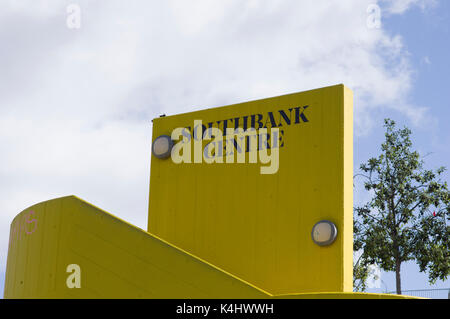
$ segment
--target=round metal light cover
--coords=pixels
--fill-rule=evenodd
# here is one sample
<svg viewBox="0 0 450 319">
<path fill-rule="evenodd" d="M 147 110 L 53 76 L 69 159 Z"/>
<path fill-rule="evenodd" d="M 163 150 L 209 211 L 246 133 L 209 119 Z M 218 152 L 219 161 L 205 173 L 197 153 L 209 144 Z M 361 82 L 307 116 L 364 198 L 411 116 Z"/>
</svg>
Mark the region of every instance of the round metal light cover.
<svg viewBox="0 0 450 319">
<path fill-rule="evenodd" d="M 311 233 L 312 239 L 317 245 L 322 246 L 328 246 L 332 244 L 336 239 L 337 235 L 337 228 L 335 224 L 330 221 L 326 220 L 322 220 L 314 225 L 314 226 Z"/>
<path fill-rule="evenodd" d="M 160 159 L 165 159 L 171 156 L 171 151 L 173 147 L 174 144 L 170 136 L 165 135 L 161 135 L 154 140 L 152 144 L 152 154 L 156 157 Z"/>
</svg>

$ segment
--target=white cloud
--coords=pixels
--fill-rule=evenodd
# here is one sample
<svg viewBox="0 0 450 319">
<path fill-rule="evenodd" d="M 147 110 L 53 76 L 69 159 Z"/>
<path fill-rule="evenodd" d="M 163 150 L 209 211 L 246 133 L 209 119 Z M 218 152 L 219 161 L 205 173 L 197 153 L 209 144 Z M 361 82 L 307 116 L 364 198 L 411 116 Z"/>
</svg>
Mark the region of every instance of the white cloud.
<svg viewBox="0 0 450 319">
<path fill-rule="evenodd" d="M 420 109 L 408 103 L 408 95 L 412 87 L 412 70 L 400 36 L 390 36 L 384 29 L 368 29 L 366 22 L 368 5 L 378 1 L 364 0 L 330 1 L 268 0 L 239 1 L 235 0 L 211 1 L 203 0 L 133 1 L 127 2 L 115 0 L 103 1 L 19 1 L 9 0 L 0 4 L 0 71 L 0 193 L 0 272 L 5 263 L 9 223 L 19 211 L 36 202 L 63 195 L 75 194 L 146 229 L 151 135 L 151 119 L 162 113 L 171 114 L 342 83 L 354 89 L 357 127 L 361 133 L 370 128 L 372 110 L 381 107 L 393 107 L 413 119 L 421 114 Z M 66 28 L 66 5 L 74 2 L 81 6 L 81 28 L 73 30 Z M 391 13 L 402 13 L 413 5 L 425 6 L 434 1 L 396 1 L 383 2 Z"/>
<path fill-rule="evenodd" d="M 426 56 L 422 58 L 421 62 L 427 65 L 431 65 L 432 63 L 429 57 L 427 56 Z"/>
</svg>

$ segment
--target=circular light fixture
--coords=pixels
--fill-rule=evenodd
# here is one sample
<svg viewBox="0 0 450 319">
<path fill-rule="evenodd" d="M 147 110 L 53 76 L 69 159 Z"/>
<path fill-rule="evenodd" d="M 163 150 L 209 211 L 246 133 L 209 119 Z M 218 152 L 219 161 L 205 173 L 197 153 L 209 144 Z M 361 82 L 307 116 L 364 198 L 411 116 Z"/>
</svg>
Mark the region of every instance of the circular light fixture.
<svg viewBox="0 0 450 319">
<path fill-rule="evenodd" d="M 174 144 L 170 136 L 165 135 L 161 135 L 155 139 L 152 145 L 152 152 L 154 156 L 160 159 L 165 159 L 169 157 L 170 157 L 172 148 Z"/>
<path fill-rule="evenodd" d="M 312 239 L 317 245 L 322 246 L 326 246 L 330 245 L 336 240 L 337 234 L 337 229 L 335 224 L 327 220 L 322 220 L 314 225 L 314 226 L 311 233 Z"/>
</svg>

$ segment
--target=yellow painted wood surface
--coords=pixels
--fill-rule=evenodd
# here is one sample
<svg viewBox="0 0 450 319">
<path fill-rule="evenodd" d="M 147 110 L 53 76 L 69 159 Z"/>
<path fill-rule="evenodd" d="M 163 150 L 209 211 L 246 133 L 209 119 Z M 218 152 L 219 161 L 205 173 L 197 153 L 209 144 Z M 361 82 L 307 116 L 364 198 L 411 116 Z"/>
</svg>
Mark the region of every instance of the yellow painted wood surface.
<svg viewBox="0 0 450 319">
<path fill-rule="evenodd" d="M 73 196 L 42 202 L 27 209 L 17 216 L 10 227 L 20 230 L 10 242 L 8 253 L 4 298 L 267 298 L 269 295 L 245 282 L 141 230 Z M 67 265 L 76 264 L 81 268 L 81 288 L 68 288 L 66 281 L 70 273 L 66 273 Z M 26 217 L 30 211 L 35 212 L 36 223 L 25 223 Z"/>
<path fill-rule="evenodd" d="M 284 146 L 280 148 L 279 171 L 272 175 L 260 175 L 261 164 L 175 164 L 170 158 L 163 160 L 153 157 L 151 163 L 149 212 L 148 231 L 273 294 L 338 291 L 336 292 L 352 292 L 353 180 L 353 100 L 351 91 L 342 84 L 331 87 L 195 112 L 153 119 L 153 140 L 161 135 L 170 135 L 175 128 L 193 126 L 195 120 L 202 120 L 203 124 L 213 122 L 215 127 L 223 128 L 223 120 L 241 118 L 240 128 L 244 117 L 259 114 L 265 115 L 264 123 L 269 112 L 274 114 L 283 133 Z M 336 242 L 328 247 L 318 247 L 311 239 L 311 230 L 315 223 L 324 219 L 330 220 L 338 226 L 338 236 Z M 295 115 L 294 108 L 306 106 L 305 120 L 293 125 Z M 291 125 L 287 125 L 280 115 L 282 109 L 291 119 Z M 233 126 L 235 121 L 229 120 L 228 125 Z"/>
</svg>

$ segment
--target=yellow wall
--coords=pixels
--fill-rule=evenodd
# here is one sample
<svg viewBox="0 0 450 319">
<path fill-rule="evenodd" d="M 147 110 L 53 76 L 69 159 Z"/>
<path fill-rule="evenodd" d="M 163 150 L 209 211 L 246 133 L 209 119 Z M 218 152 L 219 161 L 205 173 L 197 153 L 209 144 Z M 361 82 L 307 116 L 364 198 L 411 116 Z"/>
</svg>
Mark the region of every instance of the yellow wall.
<svg viewBox="0 0 450 319">
<path fill-rule="evenodd" d="M 353 216 L 352 212 L 353 136 L 353 101 L 351 91 L 341 85 L 321 89 L 201 111 L 155 119 L 153 123 L 153 139 L 163 134 L 170 135 L 175 128 L 193 126 L 195 120 L 202 120 L 203 124 L 230 119 L 241 118 L 254 114 L 262 114 L 266 123 L 269 112 L 273 112 L 277 122 L 283 119 L 279 117 L 279 109 L 291 116 L 291 126 L 282 120 L 284 146 L 280 148 L 280 161 L 278 173 L 273 175 L 260 175 L 260 164 L 174 164 L 171 159 L 162 160 L 152 157 L 150 183 L 149 220 L 148 231 L 201 258 L 273 294 L 312 292 L 352 292 L 352 256 Z M 315 223 L 326 218 L 337 225 L 338 235 L 336 242 L 328 247 L 319 247 L 311 241 L 311 230 Z M 308 106 L 304 113 L 306 120 L 295 125 L 295 112 L 289 113 L 289 109 Z M 229 121 L 228 125 L 234 127 L 234 121 Z M 219 128 L 224 129 L 221 121 Z"/>
</svg>

